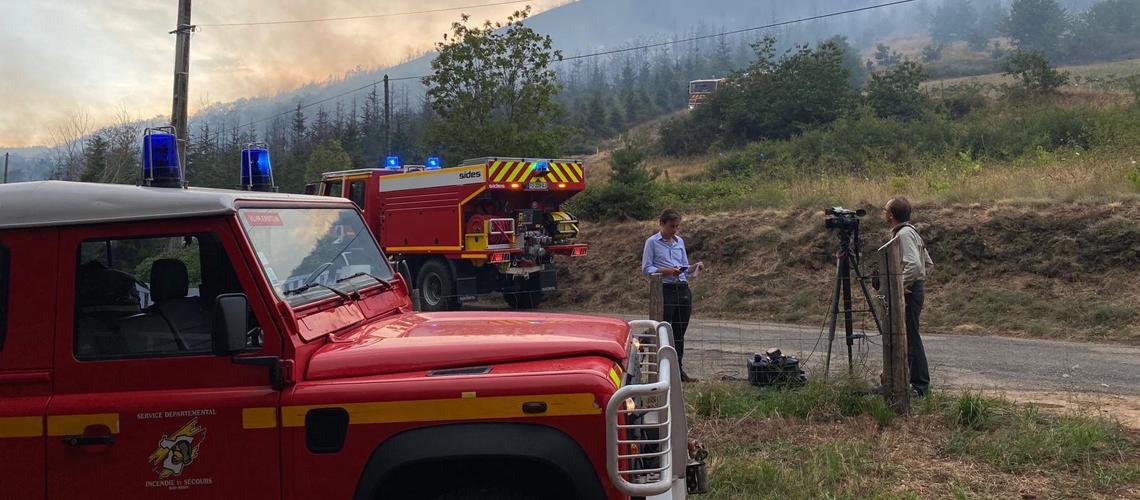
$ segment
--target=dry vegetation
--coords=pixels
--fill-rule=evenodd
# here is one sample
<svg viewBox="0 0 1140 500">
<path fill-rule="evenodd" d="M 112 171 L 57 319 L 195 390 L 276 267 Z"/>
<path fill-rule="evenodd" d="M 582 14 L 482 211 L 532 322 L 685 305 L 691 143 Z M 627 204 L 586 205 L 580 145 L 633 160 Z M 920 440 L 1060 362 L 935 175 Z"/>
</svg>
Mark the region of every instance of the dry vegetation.
<svg viewBox="0 0 1140 500">
<path fill-rule="evenodd" d="M 1042 413 L 1036 408 L 973 394 L 936 394 L 915 403 L 909 418 L 894 418 L 877 396 L 867 395 L 860 384 L 829 385 L 817 383 L 792 391 L 770 389 L 760 390 L 738 382 L 710 382 L 685 387 L 693 435 L 710 450 L 711 498 L 1120 498 L 1140 495 L 1140 435 L 1111 421 L 1074 414 L 1057 415 Z"/>
<path fill-rule="evenodd" d="M 916 217 L 937 266 L 928 283 L 924 323 L 930 333 L 992 334 L 1140 343 L 1140 317 L 1135 306 L 1140 298 L 1140 283 L 1135 279 L 1136 265 L 1140 260 L 1140 201 L 1048 203 L 1044 194 L 1040 201 L 957 204 L 928 202 L 918 197 Z M 883 240 L 887 230 L 871 200 L 884 200 L 889 192 L 870 189 L 857 198 L 820 198 L 815 209 L 756 209 L 688 215 L 682 228 L 692 261 L 705 261 L 708 273 L 692 282 L 696 317 L 742 318 L 818 325 L 825 315 L 834 276 L 834 238 L 823 229 L 822 207 L 842 202 L 867 209 L 874 214 L 865 218 L 864 231 L 869 247 Z M 621 312 L 642 311 L 647 287 L 639 272 L 642 241 L 656 230 L 654 222 L 627 222 L 583 225 L 583 237 L 591 246 L 589 255 L 572 260 L 559 276 L 562 291 L 552 305 L 597 311 Z M 1035 184 L 1033 178 L 1024 178 L 1026 187 Z"/>
</svg>

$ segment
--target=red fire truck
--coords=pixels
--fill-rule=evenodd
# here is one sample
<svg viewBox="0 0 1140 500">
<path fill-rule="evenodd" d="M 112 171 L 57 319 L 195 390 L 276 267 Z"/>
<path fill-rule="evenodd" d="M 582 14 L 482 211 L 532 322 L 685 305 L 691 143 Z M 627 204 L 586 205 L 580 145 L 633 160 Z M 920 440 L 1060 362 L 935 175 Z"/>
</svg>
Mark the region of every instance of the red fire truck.
<svg viewBox="0 0 1140 500">
<path fill-rule="evenodd" d="M 494 313 L 415 313 L 407 284 L 392 268 L 354 204 L 340 198 L 262 192 L 271 181 L 267 152 L 251 149 L 241 191 L 184 188 L 177 167 L 147 167 L 144 187 L 51 181 L 0 185 L 0 483 L 2 498 L 105 499 L 142 498 L 216 499 L 561 498 L 685 497 L 689 463 L 683 398 L 669 324 L 560 314 Z M 173 136 L 147 151 L 177 165 Z M 449 169 L 448 175 L 485 175 L 482 169 Z M 405 182 L 423 182 L 431 176 L 404 175 Z M 457 246 L 443 239 L 432 245 Z"/>
<path fill-rule="evenodd" d="M 407 279 L 419 290 L 422 311 L 456 310 L 463 301 L 475 300 L 482 293 L 501 292 L 510 306 L 519 310 L 537 307 L 546 293 L 556 289 L 555 256 L 578 256 L 586 254 L 587 245 L 575 241 L 579 233 L 577 221 L 560 206 L 586 186 L 581 160 L 510 158 L 487 157 L 464 161 L 457 167 L 441 168 L 437 158 L 429 158 L 425 165 L 401 165 L 396 157 L 387 158 L 386 167 L 324 173 L 316 194 L 349 198 L 364 212 L 366 221 L 387 254 L 401 267 L 406 264 Z"/>
</svg>

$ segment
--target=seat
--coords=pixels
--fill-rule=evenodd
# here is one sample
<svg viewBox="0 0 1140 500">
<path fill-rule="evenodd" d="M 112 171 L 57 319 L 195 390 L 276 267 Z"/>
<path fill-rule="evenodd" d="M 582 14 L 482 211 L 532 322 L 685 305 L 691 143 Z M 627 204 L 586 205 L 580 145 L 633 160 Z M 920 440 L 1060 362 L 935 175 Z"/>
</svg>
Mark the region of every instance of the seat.
<svg viewBox="0 0 1140 500">
<path fill-rule="evenodd" d="M 120 355 L 129 351 L 117 327 L 118 320 L 139 313 L 141 309 L 135 281 L 126 274 L 108 268 L 98 261 L 89 261 L 80 266 L 77 275 L 76 303 L 77 307 L 76 328 L 77 356 L 85 358 Z"/>
<path fill-rule="evenodd" d="M 158 259 L 151 265 L 150 282 L 151 297 L 154 303 L 145 310 L 149 314 L 159 316 L 185 345 L 182 349 L 190 351 L 208 351 L 211 347 L 209 316 L 200 297 L 187 297 L 189 289 L 189 279 L 185 263 L 177 259 Z M 153 329 L 153 321 L 144 322 L 140 320 L 136 323 L 141 327 L 145 324 L 147 329 Z"/>
</svg>

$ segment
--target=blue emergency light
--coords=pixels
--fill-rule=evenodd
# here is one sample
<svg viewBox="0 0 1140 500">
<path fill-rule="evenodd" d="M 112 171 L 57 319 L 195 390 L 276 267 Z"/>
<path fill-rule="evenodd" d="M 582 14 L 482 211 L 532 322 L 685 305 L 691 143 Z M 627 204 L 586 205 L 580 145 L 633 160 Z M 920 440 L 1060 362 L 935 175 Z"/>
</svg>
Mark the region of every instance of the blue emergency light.
<svg viewBox="0 0 1140 500">
<path fill-rule="evenodd" d="M 385 168 L 392 170 L 398 169 L 402 167 L 399 157 L 394 155 L 390 156 L 387 156 L 385 162 Z"/>
<path fill-rule="evenodd" d="M 147 186 L 160 187 L 183 187 L 183 181 L 178 154 L 177 143 L 174 127 L 145 128 L 143 139 L 143 158 L 142 183 Z"/>
<path fill-rule="evenodd" d="M 549 164 L 546 162 L 538 162 L 534 164 L 533 169 L 534 172 L 547 172 L 549 169 Z"/>
<path fill-rule="evenodd" d="M 425 163 L 426 169 L 430 170 L 439 169 L 441 168 L 441 162 L 439 157 L 433 157 L 435 156 L 427 158 Z"/>
<path fill-rule="evenodd" d="M 265 143 L 251 143 L 241 150 L 241 165 L 240 186 L 242 190 L 270 192 L 275 192 L 278 188 L 274 184 L 269 152 Z"/>
</svg>

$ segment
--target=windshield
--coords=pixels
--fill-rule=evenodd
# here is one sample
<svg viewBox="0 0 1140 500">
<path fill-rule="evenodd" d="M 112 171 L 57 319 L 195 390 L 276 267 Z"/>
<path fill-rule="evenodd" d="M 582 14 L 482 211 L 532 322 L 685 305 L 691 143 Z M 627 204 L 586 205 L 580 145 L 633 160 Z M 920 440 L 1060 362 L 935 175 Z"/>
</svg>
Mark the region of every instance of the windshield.
<svg viewBox="0 0 1140 500">
<path fill-rule="evenodd" d="M 711 93 L 718 89 L 718 81 L 695 81 L 690 84 L 690 93 Z"/>
<path fill-rule="evenodd" d="M 295 306 L 326 298 L 339 292 L 349 292 L 391 280 L 393 276 L 391 269 L 356 211 L 349 209 L 317 208 L 308 209 L 290 208 L 260 208 L 239 210 L 241 223 L 265 272 L 277 295 Z"/>
</svg>

